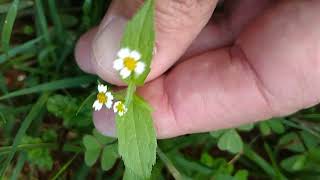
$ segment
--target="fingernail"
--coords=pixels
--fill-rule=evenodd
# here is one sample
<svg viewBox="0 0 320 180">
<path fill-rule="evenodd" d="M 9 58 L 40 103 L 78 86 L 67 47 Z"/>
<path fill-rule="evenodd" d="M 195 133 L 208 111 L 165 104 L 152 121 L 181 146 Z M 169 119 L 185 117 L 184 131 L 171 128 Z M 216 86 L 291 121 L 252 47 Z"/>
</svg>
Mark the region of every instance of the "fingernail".
<svg viewBox="0 0 320 180">
<path fill-rule="evenodd" d="M 127 22 L 127 19 L 118 16 L 112 18 L 108 24 L 103 26 L 98 32 L 94 40 L 92 48 L 93 63 L 97 74 L 101 78 L 110 83 L 118 85 L 122 85 L 123 84 L 117 72 L 113 68 L 113 63 L 120 48 L 120 43 L 125 26 Z"/>
<path fill-rule="evenodd" d="M 116 137 L 115 117 L 115 116 L 112 110 L 102 109 L 102 110 L 94 112 L 93 115 L 93 121 L 96 129 L 101 133 L 107 136 L 112 137 Z"/>
</svg>

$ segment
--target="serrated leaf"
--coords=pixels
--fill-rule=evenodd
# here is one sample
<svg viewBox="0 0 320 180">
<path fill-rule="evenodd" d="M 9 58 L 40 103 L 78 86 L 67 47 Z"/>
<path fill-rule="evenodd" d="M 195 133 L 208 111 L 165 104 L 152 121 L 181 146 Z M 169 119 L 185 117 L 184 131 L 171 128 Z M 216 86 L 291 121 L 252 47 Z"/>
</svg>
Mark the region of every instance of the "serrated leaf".
<svg viewBox="0 0 320 180">
<path fill-rule="evenodd" d="M 154 20 L 154 0 L 147 0 L 143 6 L 127 25 L 124 32 L 123 38 L 121 44 L 121 48 L 129 48 L 133 50 L 136 50 L 140 52 L 142 56 L 142 61 L 146 64 L 146 68 L 144 73 L 135 78 L 134 80 L 137 85 L 142 85 L 147 76 L 150 71 L 150 67 L 153 54 L 154 44 L 155 39 Z M 128 83 L 130 79 L 123 80 Z"/>
<path fill-rule="evenodd" d="M 85 162 L 88 166 L 92 166 L 97 160 L 99 156 L 101 151 L 101 147 L 99 143 L 95 137 L 90 135 L 85 135 L 83 139 L 83 143 L 86 149 L 85 154 Z"/>
<path fill-rule="evenodd" d="M 156 149 L 157 145 L 155 129 L 154 130 L 151 112 L 149 109 L 145 107 L 148 104 L 143 100 L 135 95 L 132 102 L 128 108 L 128 112 L 122 117 L 116 116 L 117 135 L 118 139 L 119 153 L 122 158 L 127 169 L 134 173 L 142 178 L 148 178 L 151 173 L 152 167 L 155 163 L 156 159 Z"/>
<path fill-rule="evenodd" d="M 221 136 L 218 142 L 218 145 L 219 149 L 228 151 L 232 153 L 237 153 L 241 151 L 242 151 L 243 147 L 243 142 L 241 138 L 237 132 L 233 129 L 230 129 Z"/>
<path fill-rule="evenodd" d="M 105 146 L 102 153 L 101 160 L 101 165 L 102 169 L 106 171 L 111 169 L 114 165 L 118 157 L 118 154 L 116 153 L 117 147 L 114 145 L 110 146 Z"/>
</svg>

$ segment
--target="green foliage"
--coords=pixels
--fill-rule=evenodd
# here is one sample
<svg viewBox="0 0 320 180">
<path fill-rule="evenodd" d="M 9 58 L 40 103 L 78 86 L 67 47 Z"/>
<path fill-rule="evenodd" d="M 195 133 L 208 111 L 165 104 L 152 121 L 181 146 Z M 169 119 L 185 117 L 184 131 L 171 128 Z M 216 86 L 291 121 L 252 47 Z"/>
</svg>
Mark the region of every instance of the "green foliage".
<svg viewBox="0 0 320 180">
<path fill-rule="evenodd" d="M 243 143 L 241 138 L 237 132 L 233 129 L 229 129 L 231 130 L 227 130 L 219 139 L 218 144 L 219 149 L 223 150 L 227 150 L 232 153 L 237 153 L 241 151 L 242 151 L 243 147 Z"/>
<path fill-rule="evenodd" d="M 155 131 L 153 127 L 153 123 L 149 106 L 145 101 L 135 95 L 132 102 L 128 108 L 128 112 L 122 117 L 118 116 L 116 120 L 117 130 L 117 135 L 119 143 L 119 153 L 124 161 L 124 163 L 128 169 L 137 175 L 144 178 L 149 177 L 153 166 L 156 160 L 156 149 L 157 145 Z"/>
<path fill-rule="evenodd" d="M 49 149 L 45 148 L 33 148 L 35 149 L 27 150 L 27 158 L 30 164 L 34 165 L 38 167 L 43 170 L 51 170 L 53 165 L 53 160 L 50 154 Z M 44 142 L 41 138 L 37 138 L 28 136 L 24 136 L 22 139 L 21 143 L 24 144 L 39 144 Z"/>
<path fill-rule="evenodd" d="M 228 151 L 232 153 L 238 153 L 243 151 L 243 141 L 240 136 L 236 130 L 241 131 L 247 132 L 252 130 L 254 128 L 254 124 L 245 124 L 247 125 L 243 125 L 235 129 L 224 129 L 211 132 L 210 133 L 211 136 L 217 139 L 218 139 L 218 141 L 217 145 L 220 150 Z"/>
<path fill-rule="evenodd" d="M 79 105 L 80 103 L 78 99 L 72 97 L 60 95 L 53 95 L 48 99 L 47 104 L 47 110 L 54 115 L 59 118 L 62 118 L 64 126 L 69 127 L 85 127 L 91 124 L 91 107 L 89 103 L 83 107 L 81 111 L 78 114 Z"/>
<path fill-rule="evenodd" d="M 121 117 L 117 115 L 116 120 L 117 134 L 119 145 L 119 153 L 124 162 L 126 168 L 126 172 L 134 176 L 144 179 L 149 178 L 151 175 L 152 168 L 156 161 L 156 150 L 157 144 L 156 135 L 151 114 L 151 106 L 141 98 L 135 95 L 136 85 L 142 85 L 150 71 L 150 67 L 153 54 L 155 40 L 154 21 L 154 0 L 147 0 L 141 8 L 128 23 L 125 29 L 121 44 L 121 48 L 128 48 L 140 52 L 143 61 L 146 65 L 146 69 L 143 74 L 124 80 L 128 85 L 125 101 L 128 111 L 125 115 Z"/>
<path fill-rule="evenodd" d="M 142 56 L 142 60 L 146 65 L 146 69 L 143 74 L 138 77 L 134 77 L 135 84 L 142 85 L 148 74 L 149 74 L 150 70 L 151 61 L 153 56 L 155 36 L 154 25 L 154 0 L 147 0 L 143 6 L 135 16 L 129 21 L 127 25 L 122 39 L 121 45 L 122 49 L 127 47 L 131 49 L 136 50 L 140 52 Z M 129 85 L 130 80 L 125 80 Z"/>
<path fill-rule="evenodd" d="M 85 135 L 83 138 L 83 144 L 85 148 L 85 162 L 88 166 L 92 166 L 96 163 L 100 156 L 101 156 L 101 168 L 106 171 L 111 169 L 114 165 L 119 156 L 117 152 L 117 147 L 116 140 L 112 138 L 108 137 L 105 136 L 99 133 L 98 131 L 94 130 L 92 135 Z"/>
<path fill-rule="evenodd" d="M 273 119 L 265 121 L 259 123 L 259 128 L 262 135 L 267 136 L 272 134 L 272 132 L 276 133 L 277 134 L 283 134 L 285 132 L 285 128 L 282 122 L 284 120 L 281 118 L 273 118 Z"/>
</svg>

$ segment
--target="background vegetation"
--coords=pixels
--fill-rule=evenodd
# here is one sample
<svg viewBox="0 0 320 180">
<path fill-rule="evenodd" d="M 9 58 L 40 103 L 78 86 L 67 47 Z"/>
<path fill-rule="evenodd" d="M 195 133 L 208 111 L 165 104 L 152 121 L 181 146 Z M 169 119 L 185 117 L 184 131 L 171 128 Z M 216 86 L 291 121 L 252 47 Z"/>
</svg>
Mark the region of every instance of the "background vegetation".
<svg viewBox="0 0 320 180">
<path fill-rule="evenodd" d="M 91 113 L 91 103 L 97 81 L 96 77 L 84 74 L 75 63 L 73 55 L 74 46 L 78 37 L 91 27 L 97 25 L 104 14 L 109 4 L 109 0 L 84 0 L 80 1 L 64 0 L 13 0 L 0 0 L 0 23 L 1 35 L 0 58 L 0 176 L 5 179 L 121 179 L 124 173 L 124 165 L 118 158 L 116 139 L 102 136 L 93 128 Z M 203 179 L 232 180 L 257 179 L 320 179 L 320 111 L 318 107 L 314 107 L 295 114 L 289 117 L 274 119 L 233 129 L 222 130 L 210 133 L 190 135 L 172 139 L 159 141 L 158 159 L 153 171 L 152 179 Z"/>
</svg>

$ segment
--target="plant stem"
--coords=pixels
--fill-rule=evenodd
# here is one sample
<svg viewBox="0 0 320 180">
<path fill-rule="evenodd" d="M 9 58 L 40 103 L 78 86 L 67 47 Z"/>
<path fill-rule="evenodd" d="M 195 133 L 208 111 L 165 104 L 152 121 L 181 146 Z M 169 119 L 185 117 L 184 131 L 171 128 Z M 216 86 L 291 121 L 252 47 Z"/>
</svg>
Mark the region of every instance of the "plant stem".
<svg viewBox="0 0 320 180">
<path fill-rule="evenodd" d="M 166 166 L 174 178 L 174 179 L 179 180 L 183 179 L 182 178 L 182 175 L 180 173 L 173 164 L 163 151 L 158 147 L 157 149 L 157 153 L 160 158 Z"/>
<path fill-rule="evenodd" d="M 126 97 L 125 102 L 125 106 L 128 107 L 129 107 L 130 104 L 133 98 L 134 94 L 136 90 L 136 86 L 134 82 L 135 81 L 130 81 L 128 85 Z"/>
</svg>

